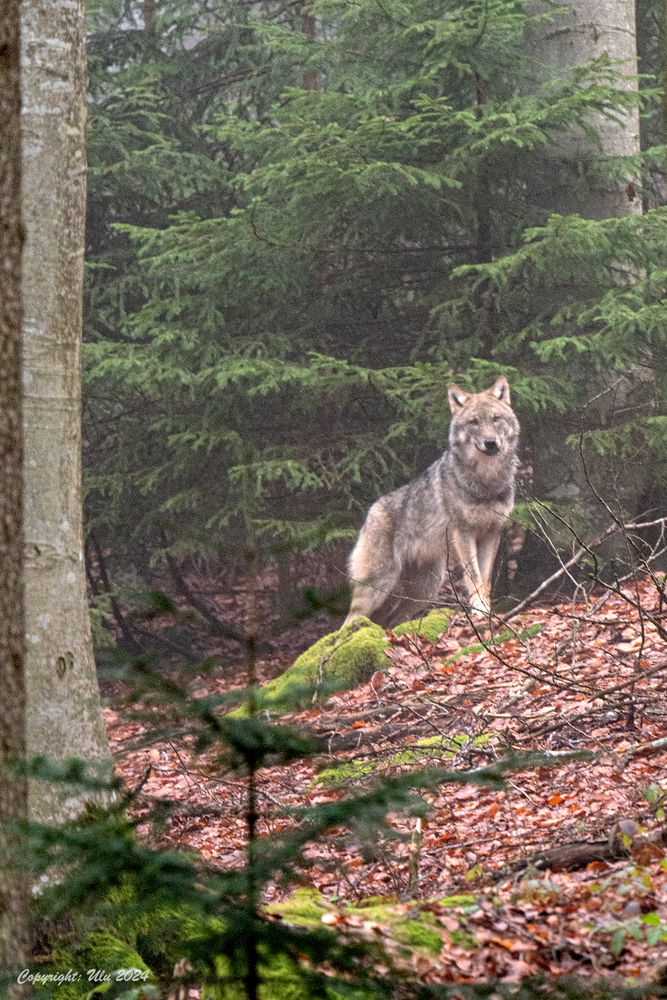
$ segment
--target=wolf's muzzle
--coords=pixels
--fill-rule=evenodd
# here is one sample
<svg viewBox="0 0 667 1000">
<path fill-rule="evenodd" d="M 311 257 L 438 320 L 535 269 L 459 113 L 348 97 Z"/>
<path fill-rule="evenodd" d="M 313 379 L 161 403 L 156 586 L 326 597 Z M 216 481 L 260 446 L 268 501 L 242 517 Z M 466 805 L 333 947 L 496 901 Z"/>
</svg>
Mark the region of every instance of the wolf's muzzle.
<svg viewBox="0 0 667 1000">
<path fill-rule="evenodd" d="M 493 439 L 489 439 L 484 441 L 484 452 L 489 455 L 494 455 L 498 454 L 499 450 L 499 446 L 497 440 Z"/>
</svg>

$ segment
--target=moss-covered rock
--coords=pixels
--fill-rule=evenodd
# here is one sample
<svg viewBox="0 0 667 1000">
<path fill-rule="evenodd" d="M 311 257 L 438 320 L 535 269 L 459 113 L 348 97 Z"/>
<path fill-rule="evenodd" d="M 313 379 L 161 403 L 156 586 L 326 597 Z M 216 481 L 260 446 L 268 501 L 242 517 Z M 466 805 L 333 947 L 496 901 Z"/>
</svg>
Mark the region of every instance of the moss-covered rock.
<svg viewBox="0 0 667 1000">
<path fill-rule="evenodd" d="M 165 984 L 172 982 L 174 966 L 185 957 L 193 971 L 194 981 L 211 990 L 210 996 L 224 996 L 225 1000 L 244 1000 L 244 984 L 236 978 L 228 955 L 216 946 L 216 933 L 225 929 L 221 919 L 193 913 L 187 907 L 165 906 L 128 919 L 124 934 L 115 926 L 93 931 L 81 942 L 64 941 L 54 949 L 51 962 L 43 971 L 52 974 L 74 970 L 81 973 L 81 981 L 59 983 L 54 979 L 35 994 L 41 1000 L 83 1000 L 97 984 L 101 995 L 118 1000 L 136 1000 L 164 995 Z M 399 902 L 395 897 L 374 897 L 355 904 L 330 902 L 315 888 L 299 888 L 289 899 L 266 906 L 266 914 L 321 937 L 324 951 L 336 941 L 341 929 L 327 926 L 341 922 L 352 939 L 356 935 L 373 949 L 379 939 L 389 945 L 389 952 L 401 964 L 404 959 L 411 963 L 415 953 L 431 957 L 438 955 L 445 940 L 454 940 L 469 948 L 478 944 L 466 927 L 466 915 L 478 908 L 474 896 L 454 896 L 431 903 L 424 901 Z M 313 983 L 307 970 L 264 944 L 260 945 L 260 1000 L 311 1000 Z M 369 1000 L 376 995 L 371 985 L 354 987 L 349 982 L 333 979 L 318 983 L 318 994 L 329 1000 Z M 122 981 L 106 984 L 90 982 L 86 974 L 88 968 L 109 972 L 132 968 L 146 973 L 146 981 L 130 983 Z M 459 929 L 445 928 L 437 916 L 442 905 L 458 911 Z M 160 978 L 160 988 L 145 962 L 146 957 Z M 383 959 L 382 950 L 373 952 L 376 959 Z M 136 946 L 122 939 L 126 935 Z M 225 992 L 219 993 L 221 981 Z"/>
<path fill-rule="evenodd" d="M 261 710 L 280 712 L 306 707 L 312 703 L 314 695 L 319 700 L 325 700 L 331 693 L 352 688 L 368 680 L 376 671 L 385 669 L 388 665 L 386 654 L 387 639 L 383 629 L 366 618 L 359 617 L 336 632 L 326 635 L 298 657 L 294 664 L 281 675 L 258 690 L 257 695 L 257 707 Z M 244 717 L 248 710 L 245 704 L 230 714 Z"/>
<path fill-rule="evenodd" d="M 190 913 L 186 908 L 165 907 L 145 915 L 135 924 L 136 945 L 141 954 L 158 976 L 167 980 L 174 966 L 186 956 L 193 967 L 199 969 L 200 965 L 194 957 L 202 951 L 201 941 L 215 941 L 217 935 L 222 936 L 226 930 L 224 922 L 219 918 Z M 225 975 L 230 971 L 226 968 Z M 205 962 L 202 969 L 207 967 Z"/>
<path fill-rule="evenodd" d="M 432 610 L 420 617 L 401 624 L 393 629 L 394 634 L 400 636 L 406 635 L 420 637 L 432 643 L 436 642 L 447 629 L 449 623 L 454 613 L 451 609 L 444 608 Z"/>
</svg>

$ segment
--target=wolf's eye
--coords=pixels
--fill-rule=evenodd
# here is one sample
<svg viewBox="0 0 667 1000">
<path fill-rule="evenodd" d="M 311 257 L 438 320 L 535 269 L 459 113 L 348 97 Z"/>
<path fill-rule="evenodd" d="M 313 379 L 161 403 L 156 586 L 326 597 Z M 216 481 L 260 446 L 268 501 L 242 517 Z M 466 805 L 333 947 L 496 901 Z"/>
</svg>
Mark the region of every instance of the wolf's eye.
<svg viewBox="0 0 667 1000">
<path fill-rule="evenodd" d="M 479 426 L 480 421 L 476 418 L 474 418 L 469 421 L 470 426 L 474 426 L 475 427 Z"/>
<path fill-rule="evenodd" d="M 500 423 L 502 421 L 502 417 L 498 415 L 497 415 L 492 418 L 493 423 L 496 424 Z"/>
</svg>

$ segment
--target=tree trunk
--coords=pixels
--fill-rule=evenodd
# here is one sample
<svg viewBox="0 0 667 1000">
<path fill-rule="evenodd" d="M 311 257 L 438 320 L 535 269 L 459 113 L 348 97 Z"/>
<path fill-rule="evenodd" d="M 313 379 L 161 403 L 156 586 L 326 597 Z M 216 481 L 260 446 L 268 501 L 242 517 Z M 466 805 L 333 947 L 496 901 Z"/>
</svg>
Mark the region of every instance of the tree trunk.
<svg viewBox="0 0 667 1000">
<path fill-rule="evenodd" d="M 24 819 L 27 815 L 27 784 L 6 766 L 8 761 L 25 757 L 26 725 L 23 649 L 22 443 L 21 412 L 21 262 L 22 230 L 20 212 L 20 115 L 19 0 L 4 0 L 0 12 L 0 199 L 0 263 L 3 279 L 0 310 L 0 473 L 2 486 L 0 493 L 0 688 L 0 817 L 3 823 Z M 15 968 L 24 964 L 27 950 L 27 891 L 11 859 L 12 842 L 11 831 L 0 826 L 0 967 Z"/>
<path fill-rule="evenodd" d="M 22 26 L 23 198 L 26 239 L 23 280 L 24 327 L 25 541 L 26 580 L 27 746 L 29 755 L 44 754 L 56 760 L 78 757 L 108 767 L 109 751 L 100 705 L 87 604 L 82 542 L 80 341 L 81 335 L 85 196 L 85 69 L 83 0 L 24 0 Z M 61 790 L 40 781 L 30 788 L 30 816 L 42 822 L 60 822 L 80 812 L 90 794 L 77 787 Z"/>
<path fill-rule="evenodd" d="M 310 10 L 309 4 L 304 4 L 301 8 L 301 30 L 310 40 L 314 41 L 316 37 L 316 20 Z M 317 90 L 319 85 L 318 76 L 316 72 L 312 69 L 308 69 L 304 72 L 303 83 L 304 88 L 308 90 Z"/>
<path fill-rule="evenodd" d="M 143 7 L 144 30 L 149 36 L 154 37 L 156 29 L 156 0 L 144 0 Z"/>
<path fill-rule="evenodd" d="M 536 73 L 541 79 L 566 78 L 576 69 L 606 53 L 614 63 L 619 63 L 618 72 L 626 79 L 619 79 L 618 89 L 637 92 L 637 80 L 627 78 L 637 76 L 637 48 L 634 0 L 569 0 L 567 12 L 529 27 L 527 38 L 529 52 L 536 65 Z M 624 182 L 579 189 L 555 170 L 552 187 L 547 196 L 549 210 L 563 214 L 576 213 L 591 219 L 619 217 L 641 211 L 641 201 L 628 185 L 630 176 Z M 555 154 L 568 157 L 579 155 L 626 157 L 637 154 L 640 149 L 639 112 L 636 108 L 610 118 L 601 115 L 592 121 L 599 138 L 599 144 L 593 143 L 587 135 L 574 129 L 562 134 L 554 150 Z M 544 13 L 552 6 L 540 0 L 528 5 L 528 14 Z"/>
<path fill-rule="evenodd" d="M 614 424 L 614 414 L 629 404 L 636 391 L 647 393 L 645 370 L 636 370 L 619 379 L 617 372 L 591 378 L 588 395 L 591 401 L 578 416 L 556 417 L 541 429 L 533 448 L 534 492 L 540 499 L 557 502 L 564 515 L 587 538 L 609 522 L 609 513 L 596 497 L 590 483 L 616 513 L 634 513 L 646 488 L 647 472 L 641 455 L 629 474 L 627 461 L 620 469 L 612 458 L 606 458 L 586 468 L 579 450 L 566 444 L 566 436 L 595 426 Z M 636 34 L 634 0 L 568 0 L 569 11 L 529 26 L 526 40 L 529 54 L 535 61 L 534 76 L 542 80 L 567 78 L 573 70 L 607 53 L 625 79 L 619 79 L 618 88 L 636 92 L 637 80 L 626 78 L 637 74 Z M 555 159 L 546 187 L 535 193 L 547 211 L 599 219 L 641 212 L 641 201 L 634 191 L 630 174 L 622 180 L 578 183 L 572 172 L 558 168 L 565 158 L 629 157 L 640 152 L 638 109 L 617 113 L 613 119 L 600 115 L 591 122 L 600 138 L 598 144 L 576 127 L 559 135 L 550 155 Z M 531 564 L 545 574 L 549 556 L 533 535 L 522 556 L 524 578 L 530 575 Z M 571 534 L 555 525 L 549 531 L 558 548 L 573 542 Z M 542 0 L 527 6 L 528 14 L 540 14 L 553 8 Z M 604 555 L 619 554 L 608 547 Z"/>
</svg>

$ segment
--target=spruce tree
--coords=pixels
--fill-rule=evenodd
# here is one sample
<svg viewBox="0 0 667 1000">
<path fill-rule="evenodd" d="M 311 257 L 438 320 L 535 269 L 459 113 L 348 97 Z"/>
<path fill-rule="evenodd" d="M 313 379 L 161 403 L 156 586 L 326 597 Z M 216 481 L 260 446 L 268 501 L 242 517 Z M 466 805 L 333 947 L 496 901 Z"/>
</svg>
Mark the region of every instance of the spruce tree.
<svg viewBox="0 0 667 1000">
<path fill-rule="evenodd" d="M 558 17 L 555 11 L 531 15 L 523 2 L 352 3 L 327 0 L 314 6 L 315 35 L 259 6 L 229 12 L 229 36 L 245 42 L 216 48 L 220 30 L 200 23 L 193 44 L 172 55 L 175 33 L 157 39 L 157 53 L 129 60 L 99 107 L 94 129 L 116 129 L 119 160 L 107 177 L 135 169 L 159 186 L 149 207 L 143 180 L 125 207 L 115 191 L 113 229 L 91 256 L 88 365 L 91 524 L 115 551 L 146 551 L 146 559 L 193 552 L 218 557 L 234 549 L 242 518 L 248 453 L 259 504 L 257 534 L 267 556 L 284 546 L 327 555 L 326 546 L 352 536 L 365 505 L 423 468 L 446 446 L 446 387 L 450 378 L 474 388 L 501 372 L 508 374 L 522 421 L 527 462 L 540 444 L 540 428 L 559 414 L 576 450 L 583 431 L 594 477 L 597 456 L 637 453 L 658 472 L 663 460 L 661 423 L 652 401 L 618 421 L 588 423 L 583 409 L 589 372 L 621 370 L 631 359 L 656 371 L 655 394 L 661 391 L 665 215 L 658 207 L 638 218 L 589 220 L 551 216 L 534 191 L 549 184 L 558 138 L 573 128 L 594 136 L 596 122 L 637 106 L 637 95 L 623 88 L 619 69 L 602 56 L 563 79 L 544 81 L 527 95 L 524 85 L 531 63 L 523 41 L 532 18 Z M 610 156 L 561 157 L 557 168 L 575 184 L 633 173 L 639 193 L 648 197 L 650 172 L 661 156 L 648 150 L 628 161 Z M 218 59 L 220 88 L 208 104 L 200 73 L 205 52 Z M 122 89 L 132 110 L 109 114 Z M 341 550 L 333 548 L 333 577 L 342 580 Z M 254 68 L 235 69 L 241 51 Z"/>
</svg>

